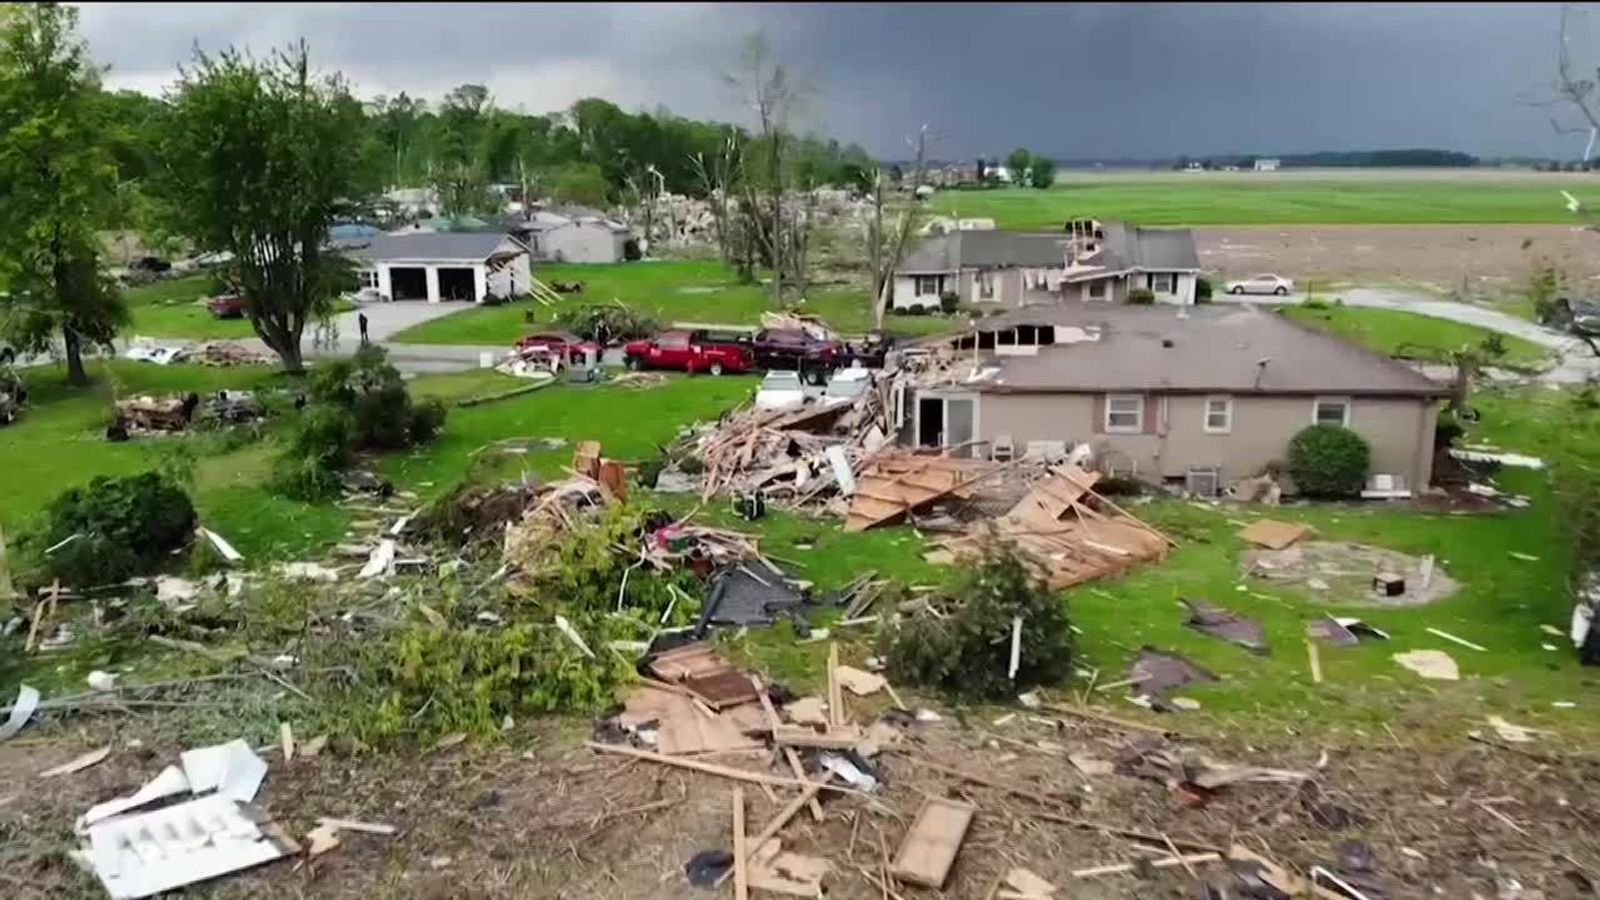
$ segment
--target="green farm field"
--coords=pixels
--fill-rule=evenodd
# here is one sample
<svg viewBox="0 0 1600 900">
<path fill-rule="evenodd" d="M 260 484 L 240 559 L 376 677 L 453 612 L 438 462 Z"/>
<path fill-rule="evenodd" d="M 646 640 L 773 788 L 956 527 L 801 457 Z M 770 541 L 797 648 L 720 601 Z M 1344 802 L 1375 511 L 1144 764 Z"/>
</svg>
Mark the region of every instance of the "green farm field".
<svg viewBox="0 0 1600 900">
<path fill-rule="evenodd" d="M 1572 222 L 1559 191 L 1566 190 L 1587 204 L 1600 204 L 1600 175 L 1577 173 L 1547 173 L 1507 170 L 1319 170 L 1268 173 L 1096 172 L 1062 172 L 1050 189 L 949 190 L 936 194 L 930 207 L 939 214 L 994 218 L 1000 228 L 1057 230 L 1065 219 L 1077 216 L 1117 218 L 1149 225 L 1360 224 L 1507 224 Z"/>
</svg>

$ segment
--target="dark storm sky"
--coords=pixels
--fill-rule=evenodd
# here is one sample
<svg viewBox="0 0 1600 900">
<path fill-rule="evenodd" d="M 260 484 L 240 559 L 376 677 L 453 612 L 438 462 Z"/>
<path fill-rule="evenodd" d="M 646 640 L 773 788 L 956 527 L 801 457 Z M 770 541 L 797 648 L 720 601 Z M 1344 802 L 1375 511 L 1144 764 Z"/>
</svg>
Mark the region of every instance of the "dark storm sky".
<svg viewBox="0 0 1600 900">
<path fill-rule="evenodd" d="M 805 75 L 815 90 L 804 117 L 809 125 L 887 157 L 905 156 L 905 136 L 927 121 L 938 136 L 934 155 L 951 159 L 1003 152 L 1018 144 L 1059 157 L 1153 157 L 1238 151 L 1265 153 L 1430 146 L 1487 154 L 1578 155 L 1582 140 L 1555 135 L 1548 111 L 1522 102 L 1550 87 L 1556 64 L 1560 7 L 1553 4 L 1307 4 L 1039 5 L 1035 4 L 687 5 L 392 4 L 83 5 L 81 26 L 111 85 L 159 93 L 194 47 L 244 46 L 259 52 L 306 36 L 320 65 L 345 72 L 364 96 L 405 91 L 433 99 L 460 82 L 486 83 L 499 104 L 539 112 L 562 109 L 581 96 L 602 96 L 628 109 L 668 108 L 681 114 L 741 121 L 748 117 L 717 75 L 735 66 L 744 37 L 763 29 L 781 59 Z M 1573 51 L 1593 73 L 1600 49 L 1600 9 L 1575 32 Z"/>
</svg>

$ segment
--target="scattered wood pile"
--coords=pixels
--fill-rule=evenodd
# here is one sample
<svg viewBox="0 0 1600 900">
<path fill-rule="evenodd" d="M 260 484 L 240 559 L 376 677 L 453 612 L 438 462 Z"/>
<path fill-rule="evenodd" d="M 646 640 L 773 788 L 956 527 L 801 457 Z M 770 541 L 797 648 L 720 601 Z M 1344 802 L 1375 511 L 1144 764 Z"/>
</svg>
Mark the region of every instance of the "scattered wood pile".
<svg viewBox="0 0 1600 900">
<path fill-rule="evenodd" d="M 200 401 L 199 395 L 195 393 L 158 396 L 142 395 L 115 402 L 116 413 L 113 431 L 120 431 L 123 436 L 138 433 L 175 432 L 186 430 Z"/>
<path fill-rule="evenodd" d="M 1100 475 L 1064 464 L 1034 483 L 1029 493 L 1007 514 L 994 521 L 980 523 L 963 536 L 943 541 L 927 558 L 933 562 L 950 563 L 976 554 L 984 540 L 993 538 L 1011 542 L 1035 563 L 1052 588 L 1061 589 L 1100 578 L 1118 576 L 1141 563 L 1159 561 L 1174 541 L 1092 490 Z"/>
<path fill-rule="evenodd" d="M 908 514 L 952 496 L 965 500 L 972 499 L 979 484 L 992 479 L 1004 468 L 986 461 L 951 457 L 919 455 L 905 450 L 885 451 L 858 475 L 844 530 L 854 532 L 893 522 Z"/>
<path fill-rule="evenodd" d="M 214 341 L 201 344 L 190 351 L 190 359 L 204 365 L 227 367 L 246 365 L 265 365 L 272 361 L 268 355 L 247 348 L 237 343 L 224 341 Z"/>
<path fill-rule="evenodd" d="M 703 500 L 723 492 L 763 491 L 769 498 L 797 508 L 833 495 L 839 488 L 840 473 L 829 457 L 830 448 L 838 447 L 848 469 L 853 470 L 888 442 L 887 398 L 881 385 L 870 388 L 856 401 L 824 401 L 795 410 L 741 410 L 716 429 L 692 437 L 682 449 L 698 458 L 702 465 L 701 494 Z"/>
</svg>

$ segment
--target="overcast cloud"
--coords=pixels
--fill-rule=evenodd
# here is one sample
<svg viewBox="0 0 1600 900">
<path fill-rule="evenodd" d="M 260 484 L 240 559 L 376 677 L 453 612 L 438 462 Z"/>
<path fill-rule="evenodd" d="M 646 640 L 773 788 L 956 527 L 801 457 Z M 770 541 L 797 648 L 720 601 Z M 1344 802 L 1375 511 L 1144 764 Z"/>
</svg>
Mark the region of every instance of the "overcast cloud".
<svg viewBox="0 0 1600 900">
<path fill-rule="evenodd" d="M 783 61 L 807 75 L 817 88 L 808 116 L 813 127 L 887 157 L 905 156 L 905 136 L 927 121 L 940 138 L 933 152 L 944 159 L 1001 153 L 1019 144 L 1058 157 L 1147 157 L 1228 152 L 1283 153 L 1327 149 L 1438 147 L 1488 155 L 1578 155 L 1582 142 L 1553 133 L 1549 112 L 1521 102 L 1548 86 L 1554 74 L 1560 7 L 1554 4 L 1001 5 L 437 4 L 380 4 L 84 4 L 81 25 L 96 58 L 112 67 L 107 83 L 157 94 L 196 45 L 209 50 L 235 45 L 261 52 L 306 37 L 319 65 L 344 71 L 364 97 L 406 91 L 432 100 L 463 81 L 486 84 L 499 104 L 534 112 L 561 110 L 583 96 L 601 96 L 631 110 L 666 107 L 679 114 L 742 121 L 747 117 L 717 76 L 736 62 L 744 35 L 764 29 Z M 1600 10 L 1576 42 L 1592 73 L 1600 57 Z"/>
</svg>

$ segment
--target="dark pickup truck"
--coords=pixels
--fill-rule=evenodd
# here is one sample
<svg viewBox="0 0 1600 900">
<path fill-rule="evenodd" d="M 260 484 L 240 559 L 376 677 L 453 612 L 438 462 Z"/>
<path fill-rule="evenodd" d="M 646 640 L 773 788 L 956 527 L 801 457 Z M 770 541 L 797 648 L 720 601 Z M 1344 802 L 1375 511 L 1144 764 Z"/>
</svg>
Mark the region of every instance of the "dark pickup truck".
<svg viewBox="0 0 1600 900">
<path fill-rule="evenodd" d="M 818 339 L 799 329 L 763 329 L 755 335 L 752 344 L 756 365 L 766 370 L 797 370 L 813 384 L 823 384 L 827 373 L 841 364 L 845 348 L 835 341 Z"/>
</svg>

